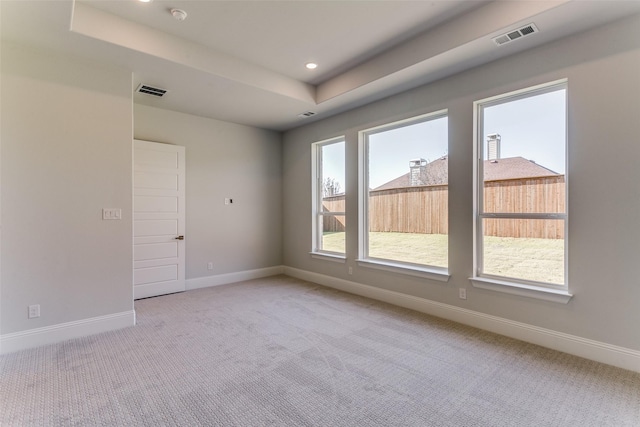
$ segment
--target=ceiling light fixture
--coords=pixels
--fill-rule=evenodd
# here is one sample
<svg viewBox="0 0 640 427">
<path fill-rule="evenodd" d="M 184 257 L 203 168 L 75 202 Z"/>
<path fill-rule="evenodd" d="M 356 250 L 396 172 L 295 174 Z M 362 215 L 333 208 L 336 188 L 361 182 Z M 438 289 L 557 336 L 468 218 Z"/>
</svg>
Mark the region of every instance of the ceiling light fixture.
<svg viewBox="0 0 640 427">
<path fill-rule="evenodd" d="M 304 65 L 308 69 L 312 70 L 317 68 L 318 64 L 313 62 L 310 62 Z"/>
<path fill-rule="evenodd" d="M 149 3 L 153 1 L 154 0 L 138 0 L 141 2 L 145 3 Z"/>
<path fill-rule="evenodd" d="M 175 19 L 179 21 L 181 21 L 185 20 L 187 16 L 187 12 L 183 10 L 179 9 L 171 9 L 170 12 Z"/>
</svg>

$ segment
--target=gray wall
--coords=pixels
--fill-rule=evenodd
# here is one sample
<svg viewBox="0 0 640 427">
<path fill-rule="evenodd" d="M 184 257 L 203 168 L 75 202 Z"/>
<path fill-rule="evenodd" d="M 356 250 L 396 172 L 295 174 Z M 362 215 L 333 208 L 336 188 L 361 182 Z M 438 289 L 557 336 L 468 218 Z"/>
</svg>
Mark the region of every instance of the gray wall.
<svg viewBox="0 0 640 427">
<path fill-rule="evenodd" d="M 366 106 L 285 133 L 283 150 L 284 213 L 284 265 L 421 297 L 504 318 L 633 349 L 640 350 L 640 289 L 637 270 L 640 251 L 640 171 L 640 16 L 628 19 L 522 53 Z M 569 124 L 569 288 L 575 297 L 566 305 L 473 288 L 469 282 L 473 267 L 473 175 L 473 101 L 562 78 L 568 78 Z M 450 227 L 449 254 L 451 279 L 447 284 L 357 266 L 358 199 L 357 194 L 357 131 L 372 126 L 445 108 L 449 111 L 449 149 Z M 311 258 L 311 142 L 346 134 L 347 184 L 347 265 Z M 459 287 L 467 288 L 468 301 L 461 301 L 457 296 Z M 346 273 L 349 266 L 354 268 L 352 277 Z"/>
<path fill-rule="evenodd" d="M 135 138 L 186 146 L 186 275 L 188 279 L 282 265 L 282 222 L 281 137 L 280 133 L 135 104 L 134 117 Z M 208 271 L 206 264 L 211 260 L 214 264 L 214 271 Z M 233 205 L 224 205 L 224 198 L 233 198 Z"/>
<path fill-rule="evenodd" d="M 4 43 L 2 47 L 1 208 L 2 220 L 0 290 L 0 335 L 133 310 L 132 269 L 132 137 L 186 146 L 187 160 L 187 279 L 282 265 L 282 214 L 281 133 L 132 104 L 131 72 L 53 53 Z M 101 208 L 122 208 L 123 219 L 119 221 L 102 221 Z M 41 318 L 27 320 L 27 306 L 41 304 Z M 224 197 L 233 197 L 233 205 L 224 206 Z M 207 271 L 208 261 L 214 262 L 214 271 Z"/>
<path fill-rule="evenodd" d="M 2 115 L 1 200 L 2 235 L 1 240 L 1 326 L 0 333 L 4 334 L 132 310 L 131 181 L 131 145 L 132 125 L 131 74 L 125 71 L 3 43 L 2 47 L 1 102 Z M 105 208 L 122 208 L 123 219 L 119 221 L 102 221 L 101 210 Z M 27 307 L 32 304 L 41 304 L 41 318 L 27 319 Z"/>
</svg>

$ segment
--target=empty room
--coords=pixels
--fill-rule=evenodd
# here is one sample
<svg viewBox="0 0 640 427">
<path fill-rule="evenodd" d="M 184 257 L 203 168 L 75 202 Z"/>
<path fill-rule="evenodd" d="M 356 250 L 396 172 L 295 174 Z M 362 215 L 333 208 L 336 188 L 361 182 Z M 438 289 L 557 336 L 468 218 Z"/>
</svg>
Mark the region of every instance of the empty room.
<svg viewBox="0 0 640 427">
<path fill-rule="evenodd" d="M 0 425 L 13 426 L 640 426 L 640 182 L 640 1 L 541 0 L 393 1 L 0 0 Z"/>
</svg>

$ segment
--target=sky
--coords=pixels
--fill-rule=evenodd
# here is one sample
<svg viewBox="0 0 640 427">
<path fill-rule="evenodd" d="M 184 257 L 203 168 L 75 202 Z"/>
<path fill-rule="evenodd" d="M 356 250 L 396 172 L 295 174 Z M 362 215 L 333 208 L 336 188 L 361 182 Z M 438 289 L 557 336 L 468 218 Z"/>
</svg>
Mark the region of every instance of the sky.
<svg viewBox="0 0 640 427">
<path fill-rule="evenodd" d="M 490 107 L 484 109 L 484 135 L 495 133 L 501 134 L 501 158 L 520 156 L 561 174 L 565 174 L 566 156 L 566 90 L 561 90 Z M 487 155 L 485 147 L 483 155 Z"/>
<path fill-rule="evenodd" d="M 384 132 L 369 135 L 369 188 L 375 188 L 409 172 L 409 161 L 422 158 L 430 162 L 448 154 L 448 117 L 441 117 L 432 120 Z"/>
<path fill-rule="evenodd" d="M 566 89 L 508 102 L 484 108 L 483 135 L 497 133 L 501 135 L 501 158 L 520 156 L 533 161 L 560 174 L 565 174 L 566 104 Z M 375 188 L 409 172 L 409 160 L 422 158 L 432 161 L 448 154 L 448 117 L 440 117 L 431 120 L 369 135 L 369 188 Z M 332 177 L 339 182 L 344 192 L 345 186 L 344 143 L 323 146 L 323 177 Z M 485 146 L 483 156 L 487 155 Z"/>
<path fill-rule="evenodd" d="M 322 146 L 322 174 L 323 178 L 332 178 L 339 182 L 341 188 L 340 192 L 345 192 L 345 141 L 335 143 Z"/>
</svg>

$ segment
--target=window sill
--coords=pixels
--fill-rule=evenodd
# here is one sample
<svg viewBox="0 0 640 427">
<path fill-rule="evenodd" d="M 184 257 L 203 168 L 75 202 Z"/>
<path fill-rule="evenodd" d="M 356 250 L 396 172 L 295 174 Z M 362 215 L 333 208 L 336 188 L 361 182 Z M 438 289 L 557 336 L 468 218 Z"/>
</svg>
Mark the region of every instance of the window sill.
<svg viewBox="0 0 640 427">
<path fill-rule="evenodd" d="M 310 254 L 312 258 L 324 260 L 334 262 L 342 263 L 346 263 L 346 255 L 328 253 L 318 252 L 310 252 Z"/>
<path fill-rule="evenodd" d="M 472 277 L 469 279 L 472 283 L 473 287 L 511 294 L 553 302 L 567 304 L 573 295 L 564 290 L 559 290 L 547 288 L 540 286 L 530 285 L 481 277 Z"/>
<path fill-rule="evenodd" d="M 448 282 L 450 276 L 446 270 L 432 267 L 423 267 L 411 265 L 396 263 L 381 261 L 375 261 L 369 259 L 365 260 L 357 260 L 358 265 L 363 267 L 397 273 L 435 280 L 443 282 Z"/>
</svg>

